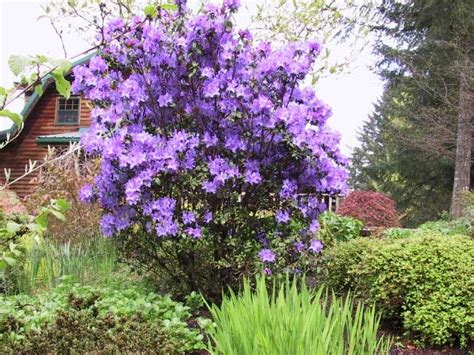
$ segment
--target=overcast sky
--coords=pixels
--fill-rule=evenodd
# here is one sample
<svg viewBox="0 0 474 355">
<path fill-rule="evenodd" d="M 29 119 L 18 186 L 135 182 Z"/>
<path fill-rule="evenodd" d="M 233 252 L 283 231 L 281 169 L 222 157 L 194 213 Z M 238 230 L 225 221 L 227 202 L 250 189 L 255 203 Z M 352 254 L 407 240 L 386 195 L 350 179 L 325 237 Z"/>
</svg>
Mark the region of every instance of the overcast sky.
<svg viewBox="0 0 474 355">
<path fill-rule="evenodd" d="M 357 132 L 373 109 L 373 104 L 380 98 L 383 88 L 383 82 L 369 69 L 374 62 L 374 58 L 368 49 L 363 55 L 359 56 L 350 72 L 321 79 L 315 87 L 318 96 L 332 107 L 333 116 L 330 120 L 330 125 L 342 134 L 342 149 L 346 154 L 350 154 L 350 149 L 357 145 Z M 49 22 L 45 19 L 37 19 L 42 13 L 40 6 L 43 2 L 39 0 L 0 0 L 0 86 L 10 87 L 15 79 L 14 75 L 10 72 L 7 62 L 10 55 L 15 54 L 43 54 L 48 56 L 60 58 L 64 56 L 60 43 Z M 67 36 L 66 45 L 70 56 L 89 47 L 86 42 L 73 36 Z M 241 13 L 237 18 L 237 26 L 246 27 L 249 16 Z M 256 0 L 240 0 L 251 9 Z M 0 118 L 0 130 L 4 129 L 7 121 Z M 11 110 L 20 108 L 17 102 L 17 107 L 11 107 Z M 338 50 L 344 52 L 344 47 Z"/>
</svg>

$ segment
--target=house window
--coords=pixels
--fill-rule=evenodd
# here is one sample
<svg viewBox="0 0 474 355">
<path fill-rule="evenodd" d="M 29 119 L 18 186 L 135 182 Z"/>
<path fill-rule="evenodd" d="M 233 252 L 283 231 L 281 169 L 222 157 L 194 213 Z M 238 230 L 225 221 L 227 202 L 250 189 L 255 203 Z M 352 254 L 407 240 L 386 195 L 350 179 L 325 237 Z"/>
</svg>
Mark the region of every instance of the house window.
<svg viewBox="0 0 474 355">
<path fill-rule="evenodd" d="M 57 105 L 57 110 L 56 125 L 79 125 L 80 107 L 80 97 L 76 96 L 77 97 L 71 97 L 68 99 L 62 98 L 58 98 Z"/>
</svg>

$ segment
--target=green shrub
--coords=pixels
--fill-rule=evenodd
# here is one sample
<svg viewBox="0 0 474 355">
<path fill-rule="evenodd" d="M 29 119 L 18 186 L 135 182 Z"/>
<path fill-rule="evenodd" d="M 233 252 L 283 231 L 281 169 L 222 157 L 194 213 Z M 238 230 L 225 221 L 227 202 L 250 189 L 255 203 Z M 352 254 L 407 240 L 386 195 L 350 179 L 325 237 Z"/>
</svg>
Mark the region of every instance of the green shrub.
<svg viewBox="0 0 474 355">
<path fill-rule="evenodd" d="M 181 354 L 185 352 L 203 348 L 202 336 L 197 329 L 190 329 L 187 323 L 191 317 L 189 308 L 173 301 L 168 296 L 160 296 L 135 287 L 118 289 L 88 287 L 68 284 L 62 284 L 51 292 L 32 297 L 26 295 L 5 297 L 1 300 L 0 317 L 0 349 L 2 353 L 138 353 Z"/>
<path fill-rule="evenodd" d="M 321 228 L 319 232 L 318 237 L 322 240 L 324 244 L 330 246 L 339 242 L 344 242 L 359 237 L 363 226 L 362 222 L 352 217 L 342 216 L 332 212 L 325 212 L 320 217 L 320 222 Z"/>
<path fill-rule="evenodd" d="M 232 292 L 223 301 L 220 307 L 213 305 L 210 309 L 216 325 L 209 330 L 215 345 L 210 348 L 211 353 L 228 355 L 279 354 L 387 354 L 392 340 L 377 337 L 378 328 L 380 319 L 373 307 L 365 308 L 359 304 L 355 308 L 350 297 L 343 299 L 331 297 L 321 289 L 315 292 L 309 290 L 304 284 L 298 289 L 296 282 L 287 282 L 278 289 L 274 288 L 272 293 L 268 293 L 264 278 L 260 277 L 257 281 L 255 293 L 252 289 L 249 280 L 245 281 L 241 294 L 237 295 Z"/>
<path fill-rule="evenodd" d="M 328 272 L 328 283 L 338 292 L 350 291 L 368 304 L 375 303 L 383 312 L 383 316 L 388 319 L 401 321 L 407 333 L 423 344 L 441 345 L 458 341 L 464 346 L 473 337 L 474 327 L 474 246 L 474 240 L 466 236 L 457 236 L 420 235 L 398 240 L 384 240 L 361 238 L 338 245 L 329 251 Z"/>
</svg>

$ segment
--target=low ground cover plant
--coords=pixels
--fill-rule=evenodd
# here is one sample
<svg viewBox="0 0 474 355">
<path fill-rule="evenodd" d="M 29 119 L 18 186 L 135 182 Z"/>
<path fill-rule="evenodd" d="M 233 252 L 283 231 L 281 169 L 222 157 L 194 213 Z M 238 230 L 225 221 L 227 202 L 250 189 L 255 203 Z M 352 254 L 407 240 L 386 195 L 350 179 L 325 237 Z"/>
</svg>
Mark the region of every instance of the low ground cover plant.
<svg viewBox="0 0 474 355">
<path fill-rule="evenodd" d="M 102 287 L 93 287 L 67 283 L 63 283 L 53 290 L 33 297 L 24 295 L 1 297 L 0 310 L 0 352 L 5 353 L 112 353 L 118 352 L 135 353 L 179 354 L 204 348 L 203 337 L 198 329 L 191 329 L 187 323 L 191 318 L 190 309 L 182 304 L 173 301 L 167 296 L 160 296 L 138 287 L 128 286 L 117 289 Z"/>
<path fill-rule="evenodd" d="M 246 280 L 240 293 L 236 294 L 231 291 L 229 296 L 224 297 L 221 305 L 209 307 L 216 326 L 209 329 L 213 342 L 209 350 L 214 354 L 242 355 L 261 354 L 293 354 L 297 355 L 310 354 L 387 354 L 391 345 L 391 339 L 378 336 L 380 318 L 374 307 L 366 307 L 352 302 L 352 297 L 340 298 L 330 295 L 322 289 L 310 291 L 304 284 L 298 285 L 296 281 L 291 282 L 287 279 L 282 285 L 269 292 L 264 277 L 260 277 L 256 282 L 256 289 L 252 289 L 250 281 Z"/>
<path fill-rule="evenodd" d="M 400 226 L 399 216 L 397 212 L 394 200 L 385 194 L 379 192 L 369 191 L 353 191 L 346 197 L 338 209 L 338 213 L 345 216 L 350 216 L 360 220 L 368 227 L 396 227 Z"/>
<path fill-rule="evenodd" d="M 384 318 L 399 322 L 407 334 L 421 344 L 440 345 L 458 343 L 465 347 L 474 336 L 474 300 L 472 296 L 474 291 L 474 240 L 467 236 L 449 236 L 422 234 L 400 239 L 380 239 L 360 238 L 344 243 L 339 244 L 329 251 L 327 270 L 329 274 L 327 283 L 339 292 L 350 292 L 367 304 L 375 304 L 383 313 Z"/>
</svg>

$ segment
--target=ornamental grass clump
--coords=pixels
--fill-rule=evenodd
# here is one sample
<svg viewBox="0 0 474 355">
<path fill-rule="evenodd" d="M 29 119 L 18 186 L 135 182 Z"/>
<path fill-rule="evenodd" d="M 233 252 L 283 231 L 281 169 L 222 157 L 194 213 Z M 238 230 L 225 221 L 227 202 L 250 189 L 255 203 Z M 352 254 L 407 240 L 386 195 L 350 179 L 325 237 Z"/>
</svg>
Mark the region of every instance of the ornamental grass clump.
<svg viewBox="0 0 474 355">
<path fill-rule="evenodd" d="M 355 305 L 350 297 L 342 298 L 331 296 L 321 288 L 316 291 L 310 290 L 303 284 L 299 288 L 296 281 L 289 281 L 268 293 L 264 277 L 259 277 L 256 282 L 256 291 L 253 290 L 249 281 L 245 280 L 241 293 L 237 294 L 231 291 L 229 296 L 225 297 L 220 306 L 213 305 L 210 310 L 216 326 L 210 330 L 212 342 L 209 351 L 214 354 L 238 355 L 263 354 L 292 354 L 296 355 L 317 354 L 388 354 L 391 344 L 391 339 L 378 335 L 380 317 L 373 307 L 364 307 L 360 304 Z"/>
<path fill-rule="evenodd" d="M 339 135 L 329 129 L 327 121 L 332 111 L 317 98 L 312 88 L 302 85 L 321 49 L 317 42 L 293 43 L 278 49 L 266 42 L 254 43 L 250 31 L 235 29 L 232 17 L 238 7 L 238 0 L 226 0 L 222 6 L 207 4 L 199 15 L 192 16 L 187 12 L 183 1 L 177 1 L 177 11 L 167 11 L 160 7 L 154 15 L 138 17 L 127 23 L 120 18 L 110 22 L 104 30 L 99 55 L 91 58 L 88 65 L 75 68 L 73 91 L 92 101 L 92 125 L 82 141 L 87 152 L 101 156 L 101 168 L 95 182 L 82 187 L 81 196 L 84 201 L 98 201 L 105 211 L 101 222 L 102 232 L 118 241 L 129 260 L 160 275 L 172 275 L 173 281 L 206 292 L 205 285 L 218 294 L 227 283 L 237 284 L 243 274 L 255 272 L 255 264 L 262 249 L 271 249 L 275 256 L 264 262 L 269 271 L 284 255 L 272 249 L 282 240 L 288 242 L 288 250 L 294 251 L 296 242 L 299 250 L 322 249 L 317 244 L 318 216 L 325 207 L 315 196 L 322 193 L 337 194 L 346 189 L 346 160 L 338 149 Z M 292 220 L 298 220 L 302 227 L 294 234 L 289 226 Z"/>
</svg>

